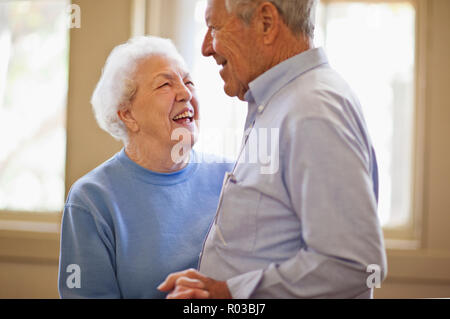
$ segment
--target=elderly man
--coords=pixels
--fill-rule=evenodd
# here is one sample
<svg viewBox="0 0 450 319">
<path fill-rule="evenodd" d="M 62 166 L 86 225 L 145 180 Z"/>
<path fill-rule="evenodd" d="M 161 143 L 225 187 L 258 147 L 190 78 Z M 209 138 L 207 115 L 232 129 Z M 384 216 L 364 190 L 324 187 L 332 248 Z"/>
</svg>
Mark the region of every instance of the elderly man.
<svg viewBox="0 0 450 319">
<path fill-rule="evenodd" d="M 220 74 L 224 81 L 224 92 L 248 102 L 247 130 L 259 136 L 260 129 L 278 129 L 279 169 L 269 174 L 262 174 L 261 165 L 239 161 L 233 172 L 227 176 L 215 221 L 206 239 L 198 271 L 192 269 L 172 274 L 158 288 L 168 293 L 168 298 L 193 298 L 206 291 L 211 298 L 371 298 L 372 286 L 368 284 L 368 269 L 379 269 L 380 282 L 386 276 L 386 261 L 382 235 L 377 216 L 377 202 L 378 184 L 376 160 L 358 100 L 341 77 L 330 68 L 324 50 L 313 48 L 312 40 L 314 27 L 312 15 L 315 4 L 313 0 L 275 0 L 271 1 L 247 0 L 209 0 L 206 15 L 207 30 L 202 49 L 203 54 L 214 58 L 222 68 Z M 244 139 L 243 153 L 250 150 L 248 139 Z"/>
</svg>

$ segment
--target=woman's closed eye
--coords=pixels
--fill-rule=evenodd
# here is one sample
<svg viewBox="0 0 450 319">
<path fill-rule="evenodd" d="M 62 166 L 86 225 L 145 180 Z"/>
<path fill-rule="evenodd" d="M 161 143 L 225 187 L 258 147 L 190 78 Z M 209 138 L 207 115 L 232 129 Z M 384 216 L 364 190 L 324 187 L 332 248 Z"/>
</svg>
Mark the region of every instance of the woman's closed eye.
<svg viewBox="0 0 450 319">
<path fill-rule="evenodd" d="M 166 82 L 162 84 L 157 87 L 157 89 L 159 89 L 170 85 L 170 83 L 168 82 Z"/>
</svg>

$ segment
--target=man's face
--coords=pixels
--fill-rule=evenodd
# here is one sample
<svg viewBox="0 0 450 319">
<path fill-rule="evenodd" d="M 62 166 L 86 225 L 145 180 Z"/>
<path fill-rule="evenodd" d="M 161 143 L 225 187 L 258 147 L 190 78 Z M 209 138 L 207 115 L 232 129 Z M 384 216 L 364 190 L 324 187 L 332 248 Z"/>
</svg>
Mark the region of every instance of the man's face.
<svg viewBox="0 0 450 319">
<path fill-rule="evenodd" d="M 202 47 L 202 54 L 205 56 L 211 56 L 216 60 L 217 64 L 222 66 L 220 74 L 225 83 L 224 86 L 225 93 L 230 96 L 236 96 L 242 100 L 248 89 L 248 84 L 262 72 L 258 68 L 258 57 L 255 36 L 252 25 L 246 26 L 235 14 L 227 12 L 225 4 L 225 0 L 209 0 L 205 15 L 206 22 L 208 29 Z"/>
<path fill-rule="evenodd" d="M 139 128 L 139 134 L 146 139 L 151 139 L 155 141 L 163 148 L 168 148 L 173 146 L 178 141 L 172 141 L 171 136 L 174 129 L 181 128 L 189 135 L 190 141 L 195 142 L 195 138 L 197 134 L 198 107 L 193 83 L 188 73 L 178 61 L 164 56 L 152 56 L 139 64 L 135 77 L 137 84 L 137 90 L 132 102 L 131 110 Z"/>
</svg>

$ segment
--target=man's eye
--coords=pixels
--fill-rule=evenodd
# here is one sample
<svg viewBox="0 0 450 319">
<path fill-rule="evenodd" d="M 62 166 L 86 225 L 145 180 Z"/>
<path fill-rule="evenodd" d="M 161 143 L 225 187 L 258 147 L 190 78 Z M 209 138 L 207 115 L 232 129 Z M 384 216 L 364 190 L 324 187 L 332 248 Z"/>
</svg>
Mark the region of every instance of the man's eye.
<svg viewBox="0 0 450 319">
<path fill-rule="evenodd" d="M 192 81 L 188 81 L 184 83 L 186 84 L 184 85 L 188 85 L 195 86 L 193 82 Z"/>
<path fill-rule="evenodd" d="M 217 31 L 217 27 L 215 26 L 209 26 L 209 29 L 211 36 L 215 37 L 213 36 L 215 35 Z"/>
</svg>

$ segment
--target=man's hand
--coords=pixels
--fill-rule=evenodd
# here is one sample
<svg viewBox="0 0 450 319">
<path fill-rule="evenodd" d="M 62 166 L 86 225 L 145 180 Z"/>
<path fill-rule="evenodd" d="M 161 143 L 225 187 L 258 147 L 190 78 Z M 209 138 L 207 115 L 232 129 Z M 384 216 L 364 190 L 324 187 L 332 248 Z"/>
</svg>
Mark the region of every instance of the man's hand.
<svg viewBox="0 0 450 319">
<path fill-rule="evenodd" d="M 169 299 L 204 299 L 208 298 L 213 299 L 231 299 L 232 297 L 225 281 L 217 281 L 201 274 L 194 269 L 189 269 L 184 271 L 170 274 L 163 283 L 158 286 L 158 290 L 166 292 L 170 292 L 166 298 Z"/>
</svg>

